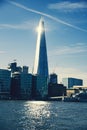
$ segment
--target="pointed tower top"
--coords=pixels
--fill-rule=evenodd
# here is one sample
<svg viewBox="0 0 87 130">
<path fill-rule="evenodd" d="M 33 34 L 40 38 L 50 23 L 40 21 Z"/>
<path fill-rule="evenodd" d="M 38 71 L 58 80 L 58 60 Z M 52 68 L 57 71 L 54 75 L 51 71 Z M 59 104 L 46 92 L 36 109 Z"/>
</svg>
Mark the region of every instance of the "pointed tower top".
<svg viewBox="0 0 87 130">
<path fill-rule="evenodd" d="M 41 16 L 40 21 L 43 22 L 44 22 L 44 18 L 45 17 Z"/>
<path fill-rule="evenodd" d="M 44 32 L 45 31 L 44 26 L 44 20 L 42 16 L 41 17 L 39 23 L 39 24 L 36 30 L 37 30 L 38 34 L 40 34 Z"/>
<path fill-rule="evenodd" d="M 39 26 L 40 25 L 44 26 L 44 17 L 42 15 L 39 22 Z"/>
</svg>

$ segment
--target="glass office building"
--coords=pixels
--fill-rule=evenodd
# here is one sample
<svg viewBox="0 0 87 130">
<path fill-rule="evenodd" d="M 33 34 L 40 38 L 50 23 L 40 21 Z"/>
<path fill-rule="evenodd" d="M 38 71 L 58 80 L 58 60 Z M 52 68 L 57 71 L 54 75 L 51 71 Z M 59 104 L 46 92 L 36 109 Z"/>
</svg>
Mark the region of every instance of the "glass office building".
<svg viewBox="0 0 87 130">
<path fill-rule="evenodd" d="M 48 64 L 47 55 L 46 42 L 45 33 L 44 22 L 42 18 L 41 17 L 38 28 L 37 29 L 38 33 L 37 42 L 36 49 L 35 60 L 33 74 L 36 74 L 42 76 L 48 77 Z"/>
<path fill-rule="evenodd" d="M 62 82 L 64 85 L 65 86 L 68 88 L 73 88 L 73 86 L 82 86 L 83 84 L 83 80 L 81 79 L 73 78 L 69 77 L 71 78 L 64 78 L 63 77 Z"/>
</svg>

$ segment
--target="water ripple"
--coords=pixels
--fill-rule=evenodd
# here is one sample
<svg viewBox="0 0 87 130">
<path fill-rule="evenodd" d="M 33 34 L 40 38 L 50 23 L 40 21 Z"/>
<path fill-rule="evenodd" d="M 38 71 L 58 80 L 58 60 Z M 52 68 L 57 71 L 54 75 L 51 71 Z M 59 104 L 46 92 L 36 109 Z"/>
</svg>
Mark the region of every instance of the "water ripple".
<svg viewBox="0 0 87 130">
<path fill-rule="evenodd" d="M 73 103 L 55 102 L 51 102 L 33 101 L 0 101 L 0 130 L 86 130 L 87 128 L 87 103 Z"/>
</svg>

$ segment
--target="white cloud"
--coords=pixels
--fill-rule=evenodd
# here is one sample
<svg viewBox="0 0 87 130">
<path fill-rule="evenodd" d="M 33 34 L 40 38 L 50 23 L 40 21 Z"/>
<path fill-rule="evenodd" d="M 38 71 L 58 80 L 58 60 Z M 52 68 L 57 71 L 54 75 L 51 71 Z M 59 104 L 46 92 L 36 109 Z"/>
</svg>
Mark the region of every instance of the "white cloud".
<svg viewBox="0 0 87 130">
<path fill-rule="evenodd" d="M 1 54 L 7 53 L 4 51 L 0 51 L 0 55 Z"/>
<path fill-rule="evenodd" d="M 49 9 L 61 10 L 62 11 L 75 11 L 85 9 L 87 9 L 87 2 L 76 2 L 64 1 L 66 2 L 62 2 L 50 4 L 48 6 Z"/>
<path fill-rule="evenodd" d="M 58 81 L 61 82 L 62 82 L 62 78 L 66 77 L 70 77 L 83 79 L 84 85 L 87 86 L 87 73 L 86 70 L 85 72 L 83 68 L 83 71 L 81 67 L 81 70 L 76 68 L 75 69 L 75 65 L 72 69 L 72 67 L 64 67 L 64 65 L 62 66 L 58 66 L 56 62 L 55 64 L 56 64 L 54 68 L 53 64 L 54 66 L 54 62 L 53 61 L 51 65 L 50 63 L 50 71 L 51 73 L 54 72 L 58 75 Z M 62 46 L 57 49 L 50 52 L 49 51 L 49 56 L 64 55 L 64 56 L 67 55 L 68 56 L 76 54 L 84 54 L 82 53 L 87 52 L 87 45 L 84 43 L 75 43 L 77 44 L 73 44 L 68 46 Z"/>
<path fill-rule="evenodd" d="M 34 24 L 32 22 L 26 21 L 24 23 L 16 24 L 0 24 L 0 29 L 13 29 L 24 30 L 28 30 L 33 28 Z"/>
<path fill-rule="evenodd" d="M 87 32 L 87 30 L 84 29 L 71 24 L 64 21 L 60 19 L 46 13 L 44 13 L 40 11 L 35 10 L 27 7 L 19 3 L 11 1 L 7 1 L 11 4 L 14 5 L 19 8 L 21 8 L 25 10 L 33 13 L 38 14 L 42 16 L 48 17 L 50 19 L 62 24 L 70 27 L 76 29 L 80 31 Z"/>
<path fill-rule="evenodd" d="M 87 45 L 86 45 L 82 43 L 79 43 L 75 44 L 73 46 L 73 44 L 69 46 L 62 46 L 54 50 L 50 51 L 49 52 L 49 56 L 61 55 L 65 55 L 74 54 L 87 52 Z"/>
</svg>

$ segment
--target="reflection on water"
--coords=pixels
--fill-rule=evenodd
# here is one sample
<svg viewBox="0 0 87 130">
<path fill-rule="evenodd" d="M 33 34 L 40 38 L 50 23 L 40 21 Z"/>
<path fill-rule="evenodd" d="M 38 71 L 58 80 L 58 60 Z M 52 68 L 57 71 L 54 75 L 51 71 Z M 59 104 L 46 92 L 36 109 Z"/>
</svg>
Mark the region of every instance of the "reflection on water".
<svg viewBox="0 0 87 130">
<path fill-rule="evenodd" d="M 50 112 L 48 108 L 49 108 L 49 103 L 41 101 L 34 101 L 30 102 L 26 102 L 24 105 L 26 108 L 25 112 L 24 110 L 25 116 L 27 119 L 26 129 L 27 128 L 28 128 L 27 124 L 30 124 L 29 129 L 33 129 L 32 130 L 34 129 L 35 130 L 35 128 L 43 129 L 43 127 L 46 121 L 46 117 L 47 119 L 50 118 Z M 24 120 L 24 117 L 22 117 L 21 122 L 22 124 Z"/>
<path fill-rule="evenodd" d="M 87 103 L 70 103 L 56 102 L 52 102 L 34 101 L 0 101 L 0 130 L 86 130 L 87 128 Z"/>
<path fill-rule="evenodd" d="M 30 116 L 36 118 L 37 119 L 42 118 L 42 114 L 44 118 L 45 115 L 45 119 L 47 115 L 47 117 L 50 116 L 50 111 L 48 110 L 49 106 L 50 105 L 45 102 L 40 101 L 36 102 L 34 101 L 33 103 L 32 101 L 30 105 L 30 102 L 25 103 L 24 107 L 25 105 L 27 110 L 28 111 L 25 111 L 26 116 Z"/>
</svg>

